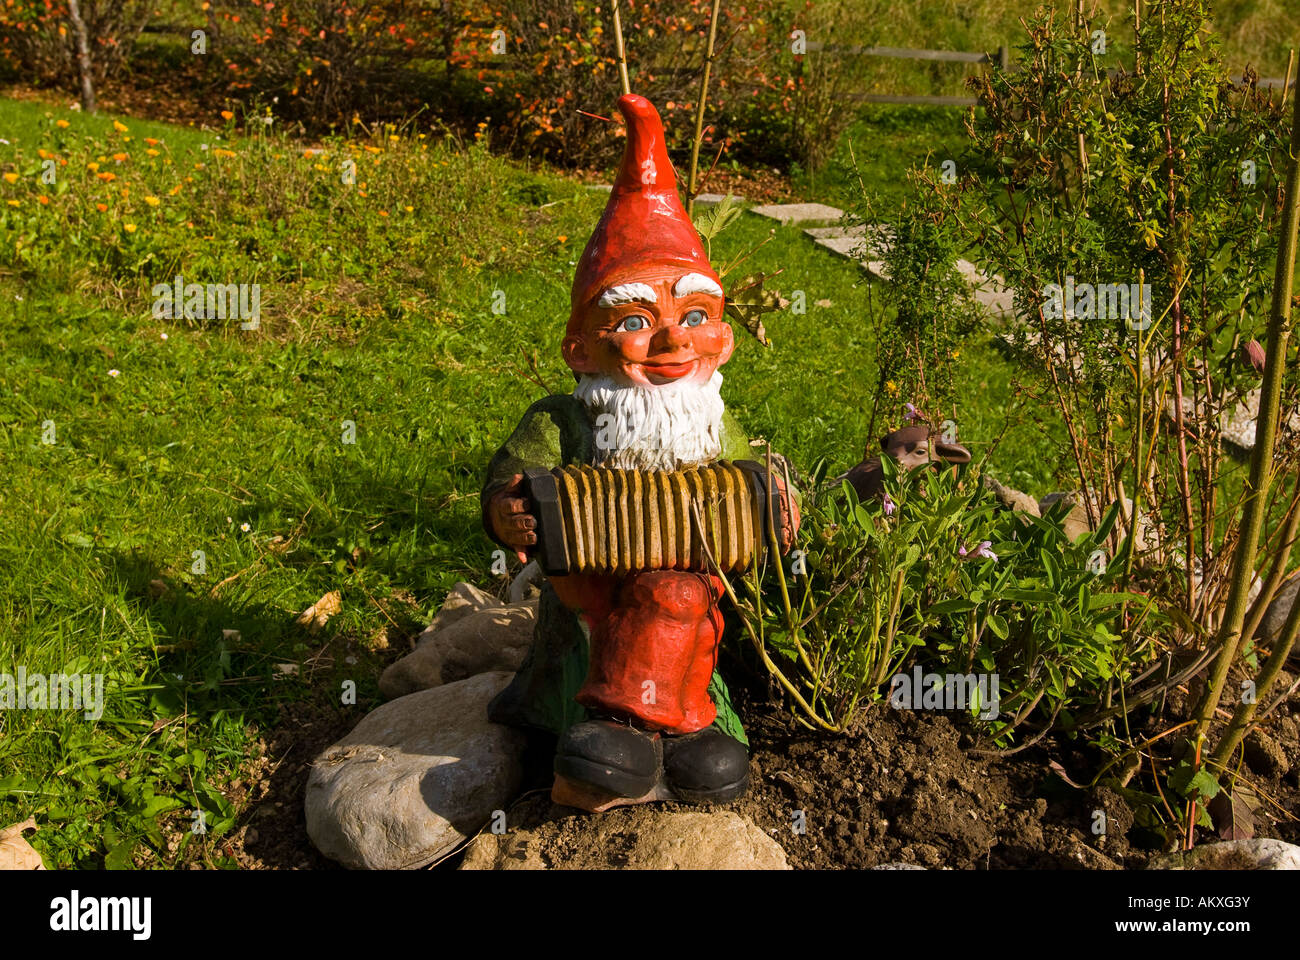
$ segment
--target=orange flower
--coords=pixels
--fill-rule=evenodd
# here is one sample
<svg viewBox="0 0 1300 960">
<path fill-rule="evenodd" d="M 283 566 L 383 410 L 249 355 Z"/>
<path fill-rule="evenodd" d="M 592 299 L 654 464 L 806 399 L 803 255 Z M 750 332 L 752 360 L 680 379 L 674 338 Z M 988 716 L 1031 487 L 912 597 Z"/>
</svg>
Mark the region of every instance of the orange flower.
<svg viewBox="0 0 1300 960">
<path fill-rule="evenodd" d="M 389 215 L 387 211 L 383 210 L 379 210 L 381 211 L 378 211 L 379 215 L 383 217 L 387 217 Z"/>
<path fill-rule="evenodd" d="M 236 156 L 236 152 L 226 149 L 217 148 L 213 150 L 213 154 L 218 157 L 232 157 Z"/>
<path fill-rule="evenodd" d="M 116 153 L 112 155 L 115 162 L 119 163 L 125 162 L 129 157 L 129 155 L 125 153 Z"/>
<path fill-rule="evenodd" d="M 115 174 L 111 172 L 101 172 L 96 174 L 97 178 L 105 182 L 110 182 L 116 178 Z"/>
<path fill-rule="evenodd" d="M 113 123 L 113 127 L 116 131 L 120 133 L 124 133 L 128 132 L 129 128 L 120 122 L 115 120 Z"/>
<path fill-rule="evenodd" d="M 562 244 L 566 243 L 568 239 L 566 235 L 558 235 L 557 240 Z"/>
<path fill-rule="evenodd" d="M 233 112 L 227 110 L 223 110 L 220 114 L 223 119 L 227 120 L 231 120 L 234 116 Z"/>
<path fill-rule="evenodd" d="M 41 195 L 37 197 L 37 201 L 44 206 L 49 205 L 50 201 L 49 197 L 45 195 Z"/>
<path fill-rule="evenodd" d="M 99 212 L 106 212 L 108 208 L 105 204 L 101 203 L 97 203 L 96 207 Z"/>
<path fill-rule="evenodd" d="M 68 121 L 62 119 L 56 120 L 56 126 L 63 128 L 67 128 L 69 125 Z"/>
<path fill-rule="evenodd" d="M 178 184 L 171 189 L 168 194 L 170 196 L 176 196 L 182 189 L 182 184 Z"/>
<path fill-rule="evenodd" d="M 152 147 L 157 145 L 160 141 L 154 138 L 146 137 L 145 140 L 146 144 Z"/>
<path fill-rule="evenodd" d="M 152 157 L 156 157 L 159 155 L 159 151 L 155 149 L 150 148 L 145 151 L 148 156 Z"/>
</svg>

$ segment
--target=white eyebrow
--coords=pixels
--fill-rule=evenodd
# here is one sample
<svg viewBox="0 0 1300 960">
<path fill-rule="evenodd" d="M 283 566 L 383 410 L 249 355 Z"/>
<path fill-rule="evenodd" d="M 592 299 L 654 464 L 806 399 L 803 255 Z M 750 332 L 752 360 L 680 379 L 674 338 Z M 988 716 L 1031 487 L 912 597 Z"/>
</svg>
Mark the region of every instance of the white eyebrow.
<svg viewBox="0 0 1300 960">
<path fill-rule="evenodd" d="M 654 291 L 649 285 L 642 283 L 627 283 L 613 286 L 604 291 L 598 301 L 598 307 L 610 307 L 633 302 L 642 302 L 657 303 L 657 297 Z"/>
<path fill-rule="evenodd" d="M 720 297 L 724 296 L 723 290 L 716 281 L 705 275 L 698 273 L 691 273 L 683 276 L 676 283 L 673 291 L 675 296 L 681 297 L 693 293 L 705 293 Z"/>
</svg>

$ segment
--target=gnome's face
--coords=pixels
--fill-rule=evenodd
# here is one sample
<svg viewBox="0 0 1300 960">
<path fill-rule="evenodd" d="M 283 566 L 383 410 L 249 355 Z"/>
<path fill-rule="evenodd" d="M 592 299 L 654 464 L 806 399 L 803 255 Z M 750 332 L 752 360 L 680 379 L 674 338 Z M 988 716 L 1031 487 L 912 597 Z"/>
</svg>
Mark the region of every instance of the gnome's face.
<svg viewBox="0 0 1300 960">
<path fill-rule="evenodd" d="M 724 294 L 695 229 L 681 204 L 659 114 L 645 98 L 631 94 L 622 97 L 618 104 L 626 122 L 627 143 L 606 207 L 577 265 L 571 295 L 571 312 L 562 351 L 567 364 L 580 376 L 608 378 L 620 387 L 651 388 L 708 383 L 720 365 L 728 361 L 734 346 L 732 330 L 723 319 Z"/>
<path fill-rule="evenodd" d="M 618 383 L 641 386 L 657 386 L 678 382 L 707 382 L 730 357 L 735 343 L 730 325 L 723 320 L 723 293 L 716 280 L 703 274 L 672 268 L 639 272 L 635 280 L 611 285 L 584 312 L 582 333 L 571 332 L 562 345 L 565 359 L 574 372 L 608 376 Z"/>
</svg>

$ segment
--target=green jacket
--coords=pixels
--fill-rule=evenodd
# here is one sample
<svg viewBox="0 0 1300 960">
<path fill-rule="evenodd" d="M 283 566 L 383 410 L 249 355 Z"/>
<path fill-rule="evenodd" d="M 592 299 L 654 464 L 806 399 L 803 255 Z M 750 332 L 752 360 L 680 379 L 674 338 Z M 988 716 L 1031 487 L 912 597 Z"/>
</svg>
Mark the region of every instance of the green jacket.
<svg viewBox="0 0 1300 960">
<path fill-rule="evenodd" d="M 569 726 L 586 718 L 584 708 L 573 700 L 587 675 L 589 637 L 583 621 L 559 601 L 548 581 L 543 587 L 532 649 L 511 684 L 492 702 L 489 713 L 493 721 L 515 725 L 534 726 L 560 734 Z M 518 426 L 490 460 L 481 494 L 484 529 L 496 540 L 486 513 L 490 498 L 527 467 L 553 468 L 574 464 L 594 464 L 594 425 L 584 405 L 572 395 L 553 394 L 529 406 Z M 715 670 L 709 690 L 719 714 L 715 726 L 742 742 L 748 742 L 720 675 Z M 719 459 L 740 460 L 756 458 L 746 435 L 729 412 L 724 412 L 720 433 L 722 449 Z"/>
</svg>

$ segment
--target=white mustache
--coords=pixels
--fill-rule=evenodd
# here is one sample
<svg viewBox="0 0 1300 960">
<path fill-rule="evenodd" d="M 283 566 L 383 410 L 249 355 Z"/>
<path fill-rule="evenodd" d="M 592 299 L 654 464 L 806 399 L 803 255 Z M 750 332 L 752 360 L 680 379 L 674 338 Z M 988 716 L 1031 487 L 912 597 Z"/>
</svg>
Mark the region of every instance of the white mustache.
<svg viewBox="0 0 1300 960">
<path fill-rule="evenodd" d="M 654 387 L 620 383 L 607 376 L 581 375 L 573 395 L 582 402 L 592 416 L 596 426 L 596 464 L 629 469 L 672 471 L 690 465 L 716 459 L 721 452 L 720 427 L 725 406 L 719 394 L 723 376 L 716 370 L 707 381 L 677 381 Z"/>
</svg>

